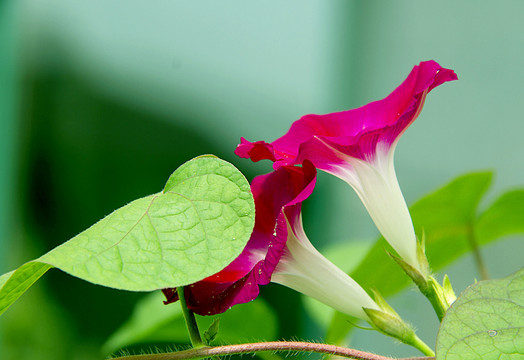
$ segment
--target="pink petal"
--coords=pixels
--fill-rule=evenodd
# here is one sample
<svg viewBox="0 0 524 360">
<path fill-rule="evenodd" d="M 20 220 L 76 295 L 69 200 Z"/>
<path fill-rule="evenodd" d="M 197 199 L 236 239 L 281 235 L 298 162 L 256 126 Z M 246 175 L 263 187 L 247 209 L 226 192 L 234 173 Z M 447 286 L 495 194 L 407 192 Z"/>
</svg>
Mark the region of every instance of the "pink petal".
<svg viewBox="0 0 524 360">
<path fill-rule="evenodd" d="M 416 118 L 422 108 L 427 93 L 440 84 L 457 79 L 456 74 L 451 70 L 443 68 L 437 63 L 433 61 L 425 61 L 414 67 L 404 82 L 385 98 L 355 109 L 323 115 L 306 115 L 293 123 L 289 131 L 283 136 L 270 144 L 260 141 L 252 143 L 246 140 L 242 139 L 235 152 L 238 156 L 256 161 L 267 159 L 275 162 L 275 167 L 298 164 L 307 159 L 311 161 L 317 168 L 329 171 L 333 166 L 342 162 L 341 158 L 348 156 L 367 161 L 373 161 L 378 143 L 384 143 L 391 147 Z"/>
</svg>

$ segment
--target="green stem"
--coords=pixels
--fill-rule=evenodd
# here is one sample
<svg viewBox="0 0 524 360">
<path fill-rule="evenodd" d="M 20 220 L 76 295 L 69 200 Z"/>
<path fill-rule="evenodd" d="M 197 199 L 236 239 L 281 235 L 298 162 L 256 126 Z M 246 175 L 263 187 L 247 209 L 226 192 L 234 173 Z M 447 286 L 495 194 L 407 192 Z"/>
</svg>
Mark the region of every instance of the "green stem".
<svg viewBox="0 0 524 360">
<path fill-rule="evenodd" d="M 415 335 L 413 339 L 409 342 L 406 342 L 407 344 L 412 346 L 421 351 L 424 355 L 432 357 L 435 356 L 435 352 L 425 343 L 417 336 Z"/>
<path fill-rule="evenodd" d="M 302 342 L 283 342 L 270 342 L 260 343 L 240 344 L 211 347 L 205 347 L 170 353 L 135 355 L 113 358 L 113 360 L 178 360 L 203 358 L 213 356 L 254 353 L 264 351 L 303 352 L 310 352 L 340 356 L 353 359 L 364 360 L 395 360 L 392 358 L 365 352 L 333 345 L 325 344 Z M 396 359 L 399 360 L 434 360 L 434 357 L 415 357 L 413 358 Z"/>
<path fill-rule="evenodd" d="M 187 306 L 186 300 L 184 294 L 184 287 L 178 287 L 177 289 L 179 300 L 180 301 L 184 317 L 190 338 L 191 343 L 194 348 L 200 348 L 205 345 L 202 340 L 194 314 Z"/>
<path fill-rule="evenodd" d="M 490 278 L 484 261 L 483 260 L 476 238 L 474 234 L 474 230 L 471 224 L 468 228 L 468 240 L 472 250 L 473 254 L 481 279 L 482 280 L 487 280 Z"/>
</svg>

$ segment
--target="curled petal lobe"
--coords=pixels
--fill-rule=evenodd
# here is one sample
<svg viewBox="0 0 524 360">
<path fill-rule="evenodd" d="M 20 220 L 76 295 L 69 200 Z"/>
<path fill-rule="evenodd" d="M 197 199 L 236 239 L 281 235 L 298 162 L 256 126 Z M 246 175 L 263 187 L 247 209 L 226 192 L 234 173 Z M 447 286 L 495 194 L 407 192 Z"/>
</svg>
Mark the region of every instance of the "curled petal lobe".
<svg viewBox="0 0 524 360">
<path fill-rule="evenodd" d="M 238 145 L 235 153 L 239 156 L 243 158 L 251 158 L 252 161 L 257 162 L 264 159 L 268 159 L 272 161 L 277 161 L 273 153 L 274 151 L 272 146 L 262 141 L 259 141 L 252 143 L 241 137 L 241 144 Z"/>
</svg>

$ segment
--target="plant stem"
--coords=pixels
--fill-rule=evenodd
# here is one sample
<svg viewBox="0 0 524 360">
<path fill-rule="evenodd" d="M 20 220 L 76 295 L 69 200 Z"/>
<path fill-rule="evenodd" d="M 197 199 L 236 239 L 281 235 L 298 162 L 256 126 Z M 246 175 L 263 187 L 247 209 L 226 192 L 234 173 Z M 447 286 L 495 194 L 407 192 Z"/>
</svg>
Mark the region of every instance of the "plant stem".
<svg viewBox="0 0 524 360">
<path fill-rule="evenodd" d="M 417 336 L 415 334 L 414 338 L 408 343 L 407 341 L 406 343 L 412 346 L 421 351 L 424 355 L 429 356 L 435 356 L 435 352 L 425 343 Z"/>
<path fill-rule="evenodd" d="M 335 355 L 360 360 L 395 360 L 392 358 L 347 348 L 339 347 L 334 345 L 303 342 L 284 342 L 269 342 L 229 345 L 213 347 L 202 347 L 195 349 L 170 353 L 135 355 L 112 358 L 115 360 L 174 360 L 193 359 L 221 355 L 228 355 L 249 353 L 253 353 L 261 351 L 310 352 Z M 434 360 L 434 357 L 412 357 L 414 358 L 397 359 L 400 360 Z"/>
<path fill-rule="evenodd" d="M 190 338 L 191 343 L 194 348 L 200 348 L 204 346 L 196 320 L 193 312 L 187 307 L 186 300 L 184 294 L 184 287 L 178 287 L 177 290 L 184 317 Z"/>
<path fill-rule="evenodd" d="M 471 224 L 468 228 L 468 240 L 471 247 L 476 264 L 481 278 L 481 280 L 487 280 L 490 278 L 484 261 L 483 260 L 476 238 L 474 234 L 474 230 Z"/>
</svg>

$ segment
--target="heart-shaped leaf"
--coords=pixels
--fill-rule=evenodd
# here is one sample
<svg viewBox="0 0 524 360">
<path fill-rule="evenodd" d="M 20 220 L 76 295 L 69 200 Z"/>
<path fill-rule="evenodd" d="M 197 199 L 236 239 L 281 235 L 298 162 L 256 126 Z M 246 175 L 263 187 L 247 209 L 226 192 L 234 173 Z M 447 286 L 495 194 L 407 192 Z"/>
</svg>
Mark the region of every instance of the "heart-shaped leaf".
<svg viewBox="0 0 524 360">
<path fill-rule="evenodd" d="M 14 272 L 0 276 L 0 314 L 6 310 L 24 291 L 51 267 L 56 267 L 72 275 L 96 284 L 131 291 L 144 291 L 181 286 L 196 282 L 221 270 L 239 255 L 249 238 L 254 224 L 254 204 L 249 184 L 242 174 L 232 165 L 213 156 L 201 156 L 182 165 L 171 175 L 163 192 L 136 200 L 114 212 L 77 236 L 34 261 L 24 265 Z"/>
<path fill-rule="evenodd" d="M 497 280 L 482 281 L 467 288 L 454 303 L 447 312 L 442 322 L 437 339 L 437 360 L 475 360 L 524 359 L 524 269 L 506 278 Z"/>
</svg>

